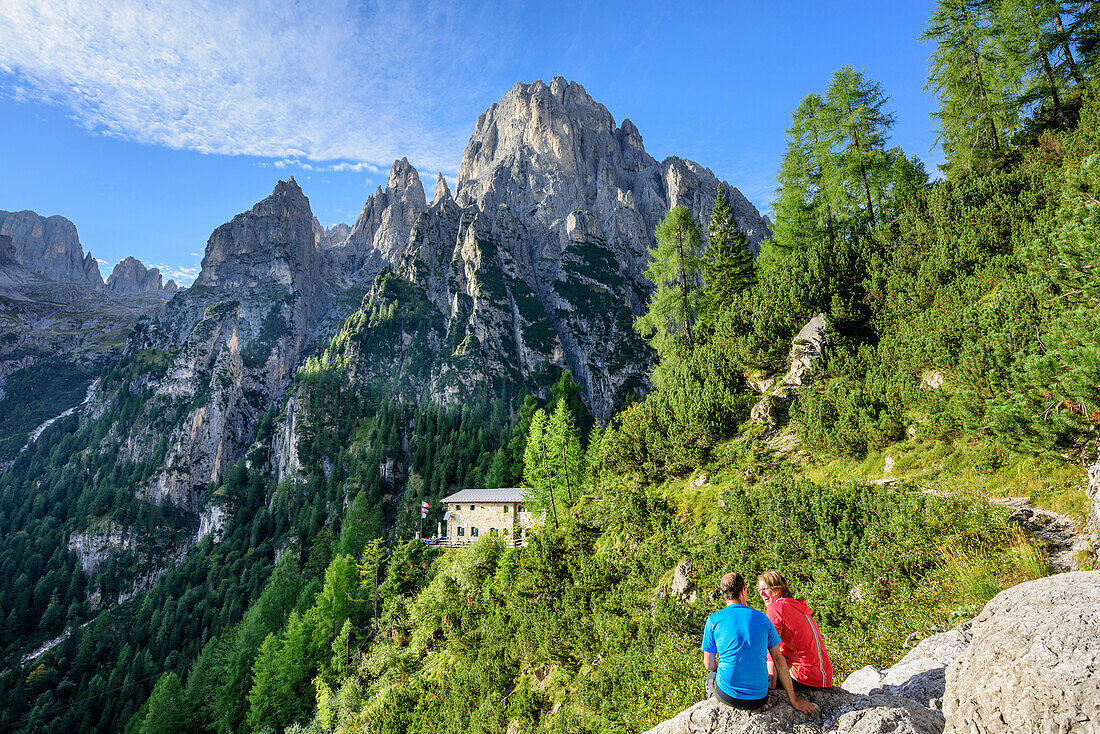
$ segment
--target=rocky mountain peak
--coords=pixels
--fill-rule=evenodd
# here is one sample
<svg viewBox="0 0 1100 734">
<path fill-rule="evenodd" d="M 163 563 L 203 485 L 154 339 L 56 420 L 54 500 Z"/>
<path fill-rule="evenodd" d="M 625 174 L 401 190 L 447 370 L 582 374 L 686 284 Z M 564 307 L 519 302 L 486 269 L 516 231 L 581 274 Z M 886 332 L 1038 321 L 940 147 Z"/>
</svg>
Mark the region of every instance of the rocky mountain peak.
<svg viewBox="0 0 1100 734">
<path fill-rule="evenodd" d="M 146 268 L 142 262 L 133 257 L 127 257 L 116 264 L 106 282 L 106 288 L 117 293 L 134 293 L 159 292 L 163 290 L 161 273 L 158 268 Z"/>
<path fill-rule="evenodd" d="M 397 263 L 418 217 L 427 207 L 426 197 L 418 172 L 405 157 L 393 163 L 384 191 L 380 186 L 368 199 L 345 241 L 325 253 L 335 271 L 352 280 L 371 280 L 384 265 Z"/>
<path fill-rule="evenodd" d="M 433 199 L 430 206 L 434 206 L 445 200 L 449 200 L 452 199 L 452 195 L 448 185 L 445 180 L 442 173 L 438 173 Z"/>
<path fill-rule="evenodd" d="M 103 281 L 96 261 L 90 253 L 84 254 L 75 225 L 63 216 L 44 217 L 30 210 L 15 212 L 0 211 L 0 235 L 9 236 L 15 249 L 15 259 L 29 271 L 51 280 L 76 283 L 95 288 L 103 287 Z"/>
<path fill-rule="evenodd" d="M 293 178 L 277 183 L 271 195 L 259 202 L 249 211 L 237 215 L 228 223 L 216 229 L 208 241 L 200 275 L 194 285 L 215 288 L 250 288 L 260 283 L 274 282 L 312 298 L 321 288 L 321 260 L 315 243 L 312 212 L 307 198 Z"/>
</svg>

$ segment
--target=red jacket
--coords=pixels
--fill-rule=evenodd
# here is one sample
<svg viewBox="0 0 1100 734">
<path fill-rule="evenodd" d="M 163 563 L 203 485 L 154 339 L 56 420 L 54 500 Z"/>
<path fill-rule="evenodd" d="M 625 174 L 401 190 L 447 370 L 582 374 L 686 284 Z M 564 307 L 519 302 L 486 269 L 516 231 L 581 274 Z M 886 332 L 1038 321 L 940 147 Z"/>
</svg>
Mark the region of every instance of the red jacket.
<svg viewBox="0 0 1100 734">
<path fill-rule="evenodd" d="M 766 614 L 776 628 L 781 638 L 780 650 L 788 664 L 792 677 L 804 684 L 817 687 L 832 686 L 832 665 L 818 628 L 812 617 L 812 610 L 804 600 L 784 597 L 773 602 L 767 609 Z"/>
</svg>

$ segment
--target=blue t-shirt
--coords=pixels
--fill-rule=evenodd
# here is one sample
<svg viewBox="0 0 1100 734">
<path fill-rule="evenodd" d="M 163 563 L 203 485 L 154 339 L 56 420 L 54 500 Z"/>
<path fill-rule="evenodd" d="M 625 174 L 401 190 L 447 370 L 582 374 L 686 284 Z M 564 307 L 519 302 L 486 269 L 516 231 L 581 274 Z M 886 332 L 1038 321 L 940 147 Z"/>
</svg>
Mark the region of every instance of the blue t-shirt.
<svg viewBox="0 0 1100 734">
<path fill-rule="evenodd" d="M 706 623 L 700 650 L 717 654 L 718 662 L 716 681 L 721 690 L 731 697 L 745 699 L 760 699 L 767 695 L 769 690 L 769 680 L 766 661 L 769 648 L 780 644 L 780 638 L 772 622 L 761 612 L 740 604 L 732 604 L 709 616 Z"/>
</svg>

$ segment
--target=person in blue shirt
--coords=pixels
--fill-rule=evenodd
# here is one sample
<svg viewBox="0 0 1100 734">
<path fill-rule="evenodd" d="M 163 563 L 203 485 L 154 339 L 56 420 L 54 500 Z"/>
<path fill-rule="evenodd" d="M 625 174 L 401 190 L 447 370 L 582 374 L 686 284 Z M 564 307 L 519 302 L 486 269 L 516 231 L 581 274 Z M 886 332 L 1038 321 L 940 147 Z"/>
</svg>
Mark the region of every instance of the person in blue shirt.
<svg viewBox="0 0 1100 734">
<path fill-rule="evenodd" d="M 808 716 L 814 713 L 814 705 L 796 696 L 788 668 L 780 650 L 781 641 L 775 627 L 767 616 L 747 605 L 747 589 L 743 577 L 737 573 L 729 573 L 721 578 L 720 590 L 726 602 L 726 607 L 708 617 L 704 630 L 701 647 L 705 667 L 710 673 L 707 680 L 707 691 L 726 704 L 740 709 L 755 710 L 763 707 L 767 700 L 769 688 L 768 651 L 775 662 L 778 679 L 795 709 Z"/>
</svg>

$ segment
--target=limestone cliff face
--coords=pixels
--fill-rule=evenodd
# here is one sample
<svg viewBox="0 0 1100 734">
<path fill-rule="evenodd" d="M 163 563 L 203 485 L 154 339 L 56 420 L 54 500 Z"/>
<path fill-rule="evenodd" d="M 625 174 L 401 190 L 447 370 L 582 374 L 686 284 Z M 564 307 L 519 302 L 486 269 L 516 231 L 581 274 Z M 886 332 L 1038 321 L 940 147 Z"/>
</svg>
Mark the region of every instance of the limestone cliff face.
<svg viewBox="0 0 1100 734">
<path fill-rule="evenodd" d="M 316 327 L 329 302 L 325 262 L 317 246 L 310 204 L 293 179 L 277 184 L 272 195 L 219 228 L 209 237 L 202 271 L 191 289 L 179 292 L 131 348 L 157 348 L 177 351 L 165 375 L 156 383 L 155 398 L 147 410 L 151 419 L 168 406 L 184 406 L 182 419 L 171 433 L 165 465 L 144 490 L 152 497 L 197 510 L 205 484 L 218 481 L 251 440 L 260 416 L 284 393 L 304 348 L 314 340 Z M 133 452 L 142 450 L 142 441 L 130 441 Z"/>
<path fill-rule="evenodd" d="M 133 257 L 126 257 L 115 265 L 105 284 L 106 288 L 116 293 L 153 293 L 169 295 L 175 292 L 178 288 L 174 282 L 169 281 L 171 287 L 162 283 L 162 276 L 158 268 L 146 268 L 142 262 Z"/>
<path fill-rule="evenodd" d="M 90 253 L 85 254 L 79 240 L 76 228 L 71 221 L 61 216 L 43 217 L 32 211 L 25 210 L 18 212 L 0 211 L 0 235 L 10 236 L 15 249 L 15 259 L 30 272 L 57 281 L 76 283 L 99 289 L 104 285 L 97 263 Z"/>
<path fill-rule="evenodd" d="M 619 128 L 610 114 L 578 85 L 557 77 L 550 83 L 518 84 L 480 117 L 462 159 L 455 196 L 440 175 L 430 207 L 425 205 L 417 174 L 404 160 L 396 163 L 386 189 L 370 199 L 344 247 L 350 253 L 368 252 L 379 263 L 395 262 L 392 236 L 407 233 L 407 243 L 392 269 L 402 285 L 389 281 L 366 301 L 359 329 L 375 329 L 375 336 L 360 338 L 360 370 L 382 377 L 399 375 L 409 383 L 411 355 L 421 360 L 427 348 L 433 361 L 421 396 L 455 404 L 479 389 L 508 383 L 539 391 L 564 367 L 583 386 L 585 399 L 595 415 L 605 420 L 627 396 L 644 389 L 653 354 L 632 329 L 633 318 L 642 313 L 652 285 L 642 275 L 656 224 L 672 206 L 684 205 L 706 226 L 718 187 L 723 186 L 743 229 L 755 245 L 768 233 L 767 224 L 741 194 L 699 164 L 673 157 L 659 163 L 645 152 L 639 131 L 628 119 Z M 374 357 L 389 365 L 385 371 L 365 364 Z M 348 260 L 354 266 L 369 259 L 357 254 Z M 415 303 L 396 318 L 393 311 Z"/>
<path fill-rule="evenodd" d="M 0 268 L 19 264 L 15 254 L 15 247 L 10 235 L 0 235 Z"/>
</svg>

